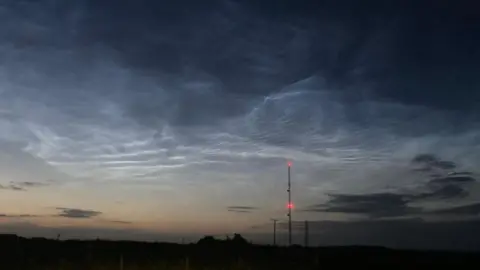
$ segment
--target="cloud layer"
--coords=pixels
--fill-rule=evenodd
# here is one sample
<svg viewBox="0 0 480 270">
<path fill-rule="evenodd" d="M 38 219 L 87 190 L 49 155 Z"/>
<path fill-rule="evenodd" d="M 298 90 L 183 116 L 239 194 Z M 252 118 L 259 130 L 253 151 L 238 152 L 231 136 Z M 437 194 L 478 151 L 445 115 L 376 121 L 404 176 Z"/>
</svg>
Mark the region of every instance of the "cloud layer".
<svg viewBox="0 0 480 270">
<path fill-rule="evenodd" d="M 351 214 L 357 214 L 372 218 L 406 217 L 419 216 L 427 216 L 433 214 L 469 214 L 469 210 L 474 212 L 476 204 L 451 208 L 431 210 L 422 208 L 422 202 L 427 201 L 434 204 L 438 204 L 446 201 L 459 203 L 470 195 L 469 190 L 477 186 L 476 181 L 471 172 L 460 172 L 450 171 L 456 168 L 455 162 L 440 160 L 435 156 L 431 154 L 418 154 L 412 160 L 413 166 L 421 165 L 420 170 L 416 166 L 413 171 L 428 172 L 437 169 L 435 176 L 423 185 L 418 185 L 413 189 L 394 193 L 390 192 L 359 194 L 330 194 L 330 198 L 326 203 L 315 205 L 303 211 L 322 212 L 329 212 Z"/>
</svg>

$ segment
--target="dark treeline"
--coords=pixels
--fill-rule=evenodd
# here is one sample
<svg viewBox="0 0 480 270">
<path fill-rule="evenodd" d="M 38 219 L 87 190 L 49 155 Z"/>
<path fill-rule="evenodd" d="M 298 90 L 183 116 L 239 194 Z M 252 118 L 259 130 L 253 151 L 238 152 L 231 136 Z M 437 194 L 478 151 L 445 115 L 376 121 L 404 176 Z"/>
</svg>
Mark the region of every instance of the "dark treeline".
<svg viewBox="0 0 480 270">
<path fill-rule="evenodd" d="M 225 240 L 217 240 L 212 237 L 205 237 L 195 244 L 184 245 L 165 243 L 152 243 L 121 241 L 94 240 L 88 241 L 72 240 L 62 241 L 39 238 L 28 239 L 11 235 L 2 235 L 0 239 L 0 244 L 3 260 L 0 264 L 0 269 L 80 269 L 85 270 L 92 269 L 120 269 L 124 270 L 135 269 L 273 269 L 328 269 L 340 266 L 380 265 L 393 264 L 397 266 L 432 265 L 450 266 L 469 265 L 478 265 L 480 261 L 480 254 L 474 253 L 410 251 L 394 250 L 378 247 L 330 247 L 308 248 L 294 246 L 290 248 L 254 245 L 249 244 L 238 235 L 231 239 Z"/>
</svg>

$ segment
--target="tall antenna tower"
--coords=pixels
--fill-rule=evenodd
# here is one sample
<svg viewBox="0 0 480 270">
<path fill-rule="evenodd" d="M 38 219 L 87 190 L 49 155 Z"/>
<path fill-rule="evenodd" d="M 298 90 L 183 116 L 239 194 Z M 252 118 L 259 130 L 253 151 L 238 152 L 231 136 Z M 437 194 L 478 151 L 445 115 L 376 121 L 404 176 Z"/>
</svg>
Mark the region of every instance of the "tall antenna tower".
<svg viewBox="0 0 480 270">
<path fill-rule="evenodd" d="M 291 211 L 293 207 L 293 205 L 291 199 L 291 170 L 292 162 L 290 161 L 289 160 L 287 164 L 288 168 L 288 190 L 287 188 L 288 196 L 288 206 L 287 204 L 288 212 L 288 236 L 289 244 L 291 247 L 292 243 L 292 218 Z"/>
</svg>

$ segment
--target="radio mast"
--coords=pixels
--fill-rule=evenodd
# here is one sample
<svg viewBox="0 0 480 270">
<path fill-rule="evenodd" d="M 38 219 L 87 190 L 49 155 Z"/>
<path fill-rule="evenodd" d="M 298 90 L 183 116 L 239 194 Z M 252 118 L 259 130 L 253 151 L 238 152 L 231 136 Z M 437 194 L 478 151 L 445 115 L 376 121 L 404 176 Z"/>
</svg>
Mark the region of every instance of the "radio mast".
<svg viewBox="0 0 480 270">
<path fill-rule="evenodd" d="M 288 206 L 287 204 L 288 212 L 288 234 L 289 244 L 291 247 L 292 243 L 292 215 L 291 211 L 293 207 L 293 205 L 291 199 L 291 170 L 292 162 L 288 161 L 287 166 L 288 164 L 288 190 L 287 188 L 288 196 Z"/>
</svg>

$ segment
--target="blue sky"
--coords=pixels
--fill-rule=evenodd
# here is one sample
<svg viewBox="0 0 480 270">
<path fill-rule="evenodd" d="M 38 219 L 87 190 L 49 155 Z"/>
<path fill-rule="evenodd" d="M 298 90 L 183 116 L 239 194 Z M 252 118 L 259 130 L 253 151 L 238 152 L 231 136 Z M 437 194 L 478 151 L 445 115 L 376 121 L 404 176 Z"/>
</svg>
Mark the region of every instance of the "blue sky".
<svg viewBox="0 0 480 270">
<path fill-rule="evenodd" d="M 368 1 L 362 4 L 351 1 L 285 1 L 267 5 L 253 1 L 181 1 L 175 4 L 153 1 L 104 1 L 0 1 L 0 197 L 1 229 L 27 234 L 49 235 L 57 231 L 83 236 L 104 235 L 115 238 L 174 239 L 187 235 L 222 234 L 238 231 L 249 233 L 254 240 L 270 230 L 269 218 L 285 219 L 287 159 L 292 161 L 294 221 L 337 222 L 350 231 L 359 222 L 369 222 L 390 228 L 411 219 L 421 235 L 440 227 L 465 232 L 461 228 L 475 223 L 480 210 L 477 179 L 480 156 L 478 69 L 479 54 L 478 16 L 463 3 L 447 6 L 426 1 Z M 331 231 L 314 239 L 319 243 L 375 243 L 386 236 L 379 229 L 374 236 L 343 240 L 336 238 L 335 225 Z M 424 241 L 405 245 L 424 247 Z"/>
</svg>

